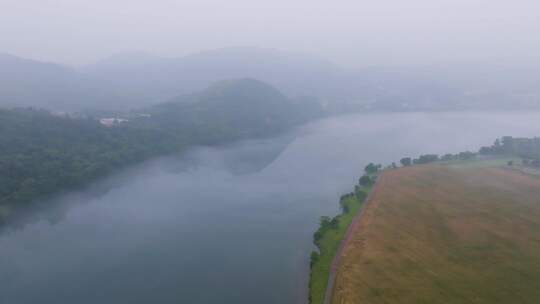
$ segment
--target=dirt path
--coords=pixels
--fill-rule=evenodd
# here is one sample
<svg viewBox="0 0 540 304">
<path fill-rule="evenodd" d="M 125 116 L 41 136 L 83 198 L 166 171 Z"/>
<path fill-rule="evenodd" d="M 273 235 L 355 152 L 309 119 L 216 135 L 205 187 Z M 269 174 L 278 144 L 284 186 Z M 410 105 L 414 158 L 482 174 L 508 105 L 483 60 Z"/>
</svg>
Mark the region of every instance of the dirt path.
<svg viewBox="0 0 540 304">
<path fill-rule="evenodd" d="M 345 236 L 341 242 L 337 252 L 336 253 L 331 264 L 327 286 L 325 291 L 324 304 L 330 304 L 331 302 L 334 286 L 337 270 L 342 257 L 345 246 L 350 242 L 352 238 L 353 232 L 361 219 L 365 209 L 370 205 L 373 200 L 373 197 L 378 188 L 380 181 L 377 181 L 365 199 L 363 204 L 358 212 L 353 219 L 346 232 Z M 378 179 L 382 178 L 382 174 L 381 174 Z"/>
</svg>

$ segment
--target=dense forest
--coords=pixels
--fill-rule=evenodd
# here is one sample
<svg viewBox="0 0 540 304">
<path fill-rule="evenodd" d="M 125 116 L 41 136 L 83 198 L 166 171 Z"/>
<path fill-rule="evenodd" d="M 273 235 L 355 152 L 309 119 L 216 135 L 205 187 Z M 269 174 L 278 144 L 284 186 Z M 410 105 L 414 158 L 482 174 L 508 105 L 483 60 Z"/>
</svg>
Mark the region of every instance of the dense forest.
<svg viewBox="0 0 540 304">
<path fill-rule="evenodd" d="M 131 116 L 130 120 L 107 127 L 100 123 L 96 117 L 82 116 L 54 115 L 45 110 L 27 109 L 0 109 L 0 222 L 38 198 L 42 199 L 61 192 L 79 188 L 122 167 L 139 162 L 154 156 L 180 152 L 187 147 L 197 145 L 214 145 L 234 140 L 275 134 L 304 121 L 322 115 L 320 109 L 307 102 L 301 103 L 291 101 L 274 88 L 256 80 L 245 79 L 219 83 L 198 94 L 180 98 L 145 110 L 145 115 Z"/>
<path fill-rule="evenodd" d="M 6 206 L 12 207 L 16 204 L 26 203 L 38 196 L 52 194 L 61 189 L 70 189 L 84 184 L 117 168 L 146 158 L 155 154 L 173 150 L 181 147 L 183 143 L 179 141 L 168 141 L 155 130 L 147 129 L 137 129 L 128 127 L 106 128 L 94 119 L 74 119 L 54 116 L 43 110 L 17 109 L 15 110 L 0 110 L 0 204 L 6 213 Z"/>
</svg>

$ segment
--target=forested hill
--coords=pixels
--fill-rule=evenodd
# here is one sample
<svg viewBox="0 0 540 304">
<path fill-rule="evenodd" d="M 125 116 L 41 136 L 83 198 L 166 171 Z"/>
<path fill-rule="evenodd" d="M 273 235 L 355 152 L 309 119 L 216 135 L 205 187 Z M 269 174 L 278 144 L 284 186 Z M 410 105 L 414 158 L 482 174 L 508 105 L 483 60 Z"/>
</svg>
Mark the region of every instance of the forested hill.
<svg viewBox="0 0 540 304">
<path fill-rule="evenodd" d="M 144 115 L 131 115 L 127 121 L 106 127 L 95 117 L 54 116 L 47 111 L 28 109 L 0 110 L 0 223 L 21 208 L 35 200 L 78 188 L 117 169 L 139 162 L 154 156 L 178 152 L 189 146 L 200 145 L 214 145 L 240 139 L 263 136 L 269 136 L 320 115 L 321 111 L 311 103 L 291 101 L 275 89 L 251 78 L 220 83 L 198 94 L 178 98 L 169 102 L 145 110 Z"/>
<path fill-rule="evenodd" d="M 255 79 L 224 80 L 197 94 L 180 96 L 168 102 L 143 110 L 143 112 L 150 114 L 152 118 L 138 120 L 137 124 L 146 128 L 155 128 L 178 131 L 189 129 L 198 132 L 194 135 L 200 143 L 212 143 L 233 137 L 249 137 L 269 134 L 290 128 L 291 126 L 322 115 L 323 111 L 318 103 L 314 101 L 292 101 L 275 88 Z"/>
<path fill-rule="evenodd" d="M 23 207 L 36 198 L 44 198 L 64 190 L 74 189 L 126 165 L 140 161 L 157 154 L 181 148 L 185 143 L 161 136 L 159 130 L 137 129 L 123 126 L 110 128 L 104 127 L 95 119 L 76 119 L 54 116 L 45 111 L 25 109 L 0 110 L 0 221 L 19 207 Z"/>
</svg>

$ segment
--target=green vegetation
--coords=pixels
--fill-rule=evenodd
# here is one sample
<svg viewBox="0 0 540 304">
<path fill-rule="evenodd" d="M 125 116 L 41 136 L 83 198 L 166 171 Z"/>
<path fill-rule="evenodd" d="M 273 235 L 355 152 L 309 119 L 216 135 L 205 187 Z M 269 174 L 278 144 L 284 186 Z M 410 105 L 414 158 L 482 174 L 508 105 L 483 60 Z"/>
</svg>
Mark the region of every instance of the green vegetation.
<svg viewBox="0 0 540 304">
<path fill-rule="evenodd" d="M 378 171 L 382 168 L 381 164 L 376 165 L 372 163 L 370 163 L 364 168 L 365 174 L 360 177 L 359 180 L 359 186 L 354 187 L 356 188 L 355 193 L 358 191 L 359 187 L 370 187 L 375 184 L 376 179 L 376 175 Z"/>
<path fill-rule="evenodd" d="M 318 252 L 314 250 L 311 254 L 310 268 L 311 266 L 309 289 L 309 303 L 323 303 L 324 298 L 329 278 L 332 262 L 346 234 L 347 230 L 353 219 L 360 209 L 376 179 L 376 175 L 382 166 L 371 163 L 365 167 L 365 173 L 359 180 L 359 185 L 355 185 L 355 191 L 344 195 L 340 198 L 340 205 L 343 213 L 332 218 L 325 216 L 321 217 L 319 229 L 314 234 L 314 244 L 318 247 Z"/>
<path fill-rule="evenodd" d="M 179 151 L 187 144 L 180 137 L 164 136 L 157 130 L 132 128 L 128 126 L 111 128 L 104 127 L 92 119 L 72 119 L 53 116 L 44 111 L 20 109 L 18 110 L 0 110 L 0 222 L 18 208 L 23 208 L 37 198 L 44 198 L 64 190 L 76 189 L 99 177 L 104 176 L 121 167 L 138 162 L 158 154 Z"/>
<path fill-rule="evenodd" d="M 328 217 L 321 217 L 320 227 L 314 235 L 314 242 L 320 251 L 311 252 L 311 268 L 309 290 L 309 297 L 310 303 L 322 303 L 323 301 L 329 277 L 330 269 L 333 259 L 346 233 L 348 227 L 351 223 L 353 218 L 357 214 L 366 195 L 364 191 L 355 194 L 351 193 L 341 197 L 340 202 L 344 213 L 331 219 Z"/>
<path fill-rule="evenodd" d="M 404 167 L 412 165 L 435 163 L 460 164 L 474 164 L 482 166 L 490 162 L 501 164 L 502 159 L 507 166 L 519 166 L 536 168 L 540 167 L 540 138 L 516 138 L 509 136 L 505 136 L 495 140 L 493 145 L 481 147 L 478 152 L 465 151 L 454 154 L 445 154 L 441 156 L 434 154 L 424 154 L 415 159 L 408 157 L 401 158 L 400 162 Z"/>
<path fill-rule="evenodd" d="M 401 159 L 400 162 L 402 166 L 407 166 L 411 165 L 412 161 L 410 157 L 405 157 Z"/>
<path fill-rule="evenodd" d="M 482 147 L 479 152 L 479 154 L 484 155 L 507 156 L 517 156 L 522 159 L 521 163 L 523 166 L 540 167 L 540 138 L 515 138 L 510 136 L 506 136 L 496 140 L 492 146 Z M 516 164 L 513 161 L 512 164 Z"/>
<path fill-rule="evenodd" d="M 367 174 L 375 174 L 382 166 L 381 164 L 377 165 L 373 163 L 369 163 L 365 168 L 366 175 Z"/>
<path fill-rule="evenodd" d="M 220 83 L 199 94 L 191 96 L 188 100 L 174 101 L 146 109 L 150 115 L 145 115 L 111 127 L 102 126 L 95 118 L 85 117 L 72 118 L 55 116 L 44 110 L 24 109 L 0 110 L 0 223 L 38 198 L 42 199 L 66 191 L 80 188 L 93 181 L 123 167 L 160 155 L 180 152 L 189 146 L 202 145 L 215 145 L 240 139 L 274 135 L 320 114 L 314 107 L 300 105 L 289 100 L 275 89 L 256 80 L 244 79 Z"/>
</svg>

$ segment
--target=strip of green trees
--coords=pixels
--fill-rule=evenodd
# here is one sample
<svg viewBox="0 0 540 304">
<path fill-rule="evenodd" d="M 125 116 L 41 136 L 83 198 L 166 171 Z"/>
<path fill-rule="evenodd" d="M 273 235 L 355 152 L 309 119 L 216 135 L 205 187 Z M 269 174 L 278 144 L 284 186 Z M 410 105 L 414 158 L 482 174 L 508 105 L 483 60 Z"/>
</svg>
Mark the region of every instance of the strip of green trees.
<svg viewBox="0 0 540 304">
<path fill-rule="evenodd" d="M 350 224 L 355 216 L 359 211 L 368 194 L 376 180 L 377 174 L 382 166 L 371 163 L 365 167 L 364 173 L 355 187 L 353 192 L 342 195 L 339 201 L 342 213 L 332 218 L 327 216 L 320 217 L 319 227 L 312 237 L 317 250 L 311 252 L 310 265 L 309 303 L 323 303 L 330 272 L 330 267 Z"/>
<path fill-rule="evenodd" d="M 375 183 L 379 172 L 384 168 L 381 164 L 369 163 L 364 169 L 364 173 L 359 179 L 352 192 L 341 196 L 339 202 L 343 212 L 335 217 L 321 216 L 319 223 L 319 227 L 312 237 L 317 250 L 311 252 L 310 263 L 309 302 L 315 304 L 323 303 L 330 272 L 330 267 L 349 226 Z M 462 161 L 473 160 L 481 156 L 520 156 L 524 165 L 536 166 L 540 167 L 540 139 L 536 138 L 530 139 L 516 139 L 507 136 L 496 140 L 492 146 L 482 148 L 477 152 L 465 151 L 454 154 L 422 154 L 416 158 L 404 157 L 399 160 L 402 167 L 440 162 Z M 397 163 L 392 163 L 384 169 L 393 169 L 398 168 Z M 513 165 L 513 161 L 509 161 L 508 165 Z"/>
</svg>

